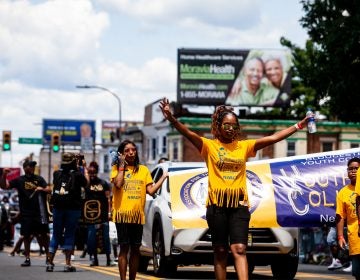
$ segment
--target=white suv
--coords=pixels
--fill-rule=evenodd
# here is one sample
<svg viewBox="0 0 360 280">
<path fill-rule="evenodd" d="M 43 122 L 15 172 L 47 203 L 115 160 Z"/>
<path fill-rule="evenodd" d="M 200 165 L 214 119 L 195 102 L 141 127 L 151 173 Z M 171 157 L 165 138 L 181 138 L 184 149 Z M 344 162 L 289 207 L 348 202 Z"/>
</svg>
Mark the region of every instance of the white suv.
<svg viewBox="0 0 360 280">
<path fill-rule="evenodd" d="M 147 269 L 150 259 L 152 259 L 154 272 L 157 276 L 167 276 L 175 273 L 178 265 L 207 264 L 213 264 L 213 252 L 211 244 L 211 232 L 206 228 L 197 228 L 177 229 L 173 227 L 172 220 L 173 215 L 171 206 L 169 181 L 167 178 L 159 190 L 154 197 L 147 196 L 145 210 L 146 218 L 146 222 L 143 233 L 139 270 L 145 272 Z M 297 228 L 250 228 L 249 233 L 249 242 L 247 250 L 247 254 L 249 265 L 249 273 L 251 273 L 256 265 L 270 265 L 275 278 L 284 279 L 293 279 L 297 271 L 299 258 L 298 251 L 298 240 L 299 232 Z M 152 172 L 153 182 L 157 182 L 166 171 L 169 174 L 188 171 L 193 172 L 198 170 L 200 175 L 207 171 L 205 164 L 200 162 L 165 162 L 156 166 Z M 229 264 L 232 264 L 232 257 L 229 253 Z"/>
</svg>

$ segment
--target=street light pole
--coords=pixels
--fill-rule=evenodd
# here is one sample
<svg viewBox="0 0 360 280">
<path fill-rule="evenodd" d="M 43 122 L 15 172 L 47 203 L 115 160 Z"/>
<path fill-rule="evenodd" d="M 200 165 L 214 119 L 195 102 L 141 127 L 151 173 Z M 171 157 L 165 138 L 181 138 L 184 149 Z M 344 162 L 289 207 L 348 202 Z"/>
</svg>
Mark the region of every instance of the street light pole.
<svg viewBox="0 0 360 280">
<path fill-rule="evenodd" d="M 122 123 L 121 110 L 121 102 L 120 98 L 117 94 L 110 90 L 104 87 L 95 85 L 77 85 L 76 88 L 85 89 L 99 89 L 105 91 L 109 93 L 117 99 L 119 107 L 119 140 L 121 143 L 121 127 Z"/>
</svg>

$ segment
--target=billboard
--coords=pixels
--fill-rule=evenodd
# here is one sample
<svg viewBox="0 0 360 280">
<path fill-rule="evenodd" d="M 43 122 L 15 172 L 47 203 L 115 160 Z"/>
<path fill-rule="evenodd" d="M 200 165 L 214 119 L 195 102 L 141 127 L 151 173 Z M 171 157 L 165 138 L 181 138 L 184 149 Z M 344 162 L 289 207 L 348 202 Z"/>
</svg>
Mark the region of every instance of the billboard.
<svg viewBox="0 0 360 280">
<path fill-rule="evenodd" d="M 181 104 L 212 105 L 216 105 L 225 104 L 233 106 L 284 107 L 289 105 L 291 88 L 291 54 L 289 50 L 268 49 L 229 50 L 212 49 L 178 49 L 178 72 L 177 95 L 177 102 Z"/>
<path fill-rule="evenodd" d="M 74 120 L 52 119 L 43 119 L 43 144 L 50 143 L 52 133 L 56 132 L 60 133 L 61 137 L 61 142 L 65 144 L 80 144 L 82 139 L 86 138 L 86 139 L 90 138 L 95 139 L 95 120 Z"/>
<path fill-rule="evenodd" d="M 347 176 L 347 161 L 354 157 L 360 157 L 360 148 L 341 150 L 300 156 L 248 162 L 246 173 L 251 215 L 250 227 L 321 227 L 325 224 L 335 223 L 336 196 L 339 190 L 350 182 Z M 181 171 L 169 175 L 173 224 L 174 228 L 206 228 L 206 202 L 208 187 L 208 173 L 207 168 L 193 170 Z M 355 206 L 355 194 L 352 201 Z"/>
<path fill-rule="evenodd" d="M 119 139 L 120 133 L 120 129 L 119 131 L 120 125 L 119 121 L 115 121 L 105 120 L 103 121 L 102 122 L 101 141 L 104 144 L 110 144 Z"/>
</svg>

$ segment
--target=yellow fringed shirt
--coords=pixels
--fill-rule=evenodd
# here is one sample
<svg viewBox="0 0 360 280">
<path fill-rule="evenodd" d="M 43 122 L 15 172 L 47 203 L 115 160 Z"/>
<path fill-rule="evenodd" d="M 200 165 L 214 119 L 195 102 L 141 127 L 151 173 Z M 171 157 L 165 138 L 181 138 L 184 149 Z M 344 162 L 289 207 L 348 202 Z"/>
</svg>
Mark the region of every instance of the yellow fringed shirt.
<svg viewBox="0 0 360 280">
<path fill-rule="evenodd" d="M 246 162 L 248 158 L 257 155 L 254 150 L 255 140 L 247 140 L 235 141 L 231 143 L 222 143 L 217 139 L 209 139 L 202 137 L 203 144 L 202 147 L 201 154 L 204 158 L 208 168 L 208 189 L 207 206 L 214 205 L 228 207 L 238 207 L 241 200 L 248 204 L 248 196 L 246 184 Z"/>
<path fill-rule="evenodd" d="M 133 166 L 127 166 L 124 175 L 124 179 L 125 181 L 123 186 L 119 188 L 115 187 L 113 188 L 112 209 L 112 221 L 116 223 L 126 223 L 145 224 L 145 217 L 144 210 L 146 198 L 146 186 L 153 183 L 153 181 L 149 170 L 145 165 L 140 165 L 138 170 L 135 174 Z M 117 167 L 116 165 L 112 167 L 110 178 L 111 180 L 117 176 Z"/>
</svg>

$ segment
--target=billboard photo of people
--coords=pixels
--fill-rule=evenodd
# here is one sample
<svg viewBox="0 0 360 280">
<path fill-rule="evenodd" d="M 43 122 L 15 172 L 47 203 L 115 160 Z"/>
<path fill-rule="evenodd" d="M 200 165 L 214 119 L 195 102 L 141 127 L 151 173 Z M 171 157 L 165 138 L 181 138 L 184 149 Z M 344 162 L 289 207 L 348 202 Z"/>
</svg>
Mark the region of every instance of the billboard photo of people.
<svg viewBox="0 0 360 280">
<path fill-rule="evenodd" d="M 283 49 L 262 49 L 240 50 L 200 49 L 178 49 L 178 69 L 177 102 L 182 104 L 213 105 L 225 104 L 235 106 L 285 107 L 289 105 L 291 93 L 291 67 L 292 63 L 290 51 Z"/>
<path fill-rule="evenodd" d="M 250 51 L 248 56 L 226 99 L 225 103 L 234 106 L 244 105 L 265 106 L 270 106 L 279 107 L 288 105 L 290 97 L 290 89 L 291 75 L 289 74 L 291 63 L 291 58 L 290 54 L 283 51 Z"/>
</svg>

